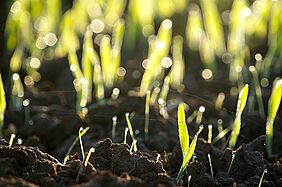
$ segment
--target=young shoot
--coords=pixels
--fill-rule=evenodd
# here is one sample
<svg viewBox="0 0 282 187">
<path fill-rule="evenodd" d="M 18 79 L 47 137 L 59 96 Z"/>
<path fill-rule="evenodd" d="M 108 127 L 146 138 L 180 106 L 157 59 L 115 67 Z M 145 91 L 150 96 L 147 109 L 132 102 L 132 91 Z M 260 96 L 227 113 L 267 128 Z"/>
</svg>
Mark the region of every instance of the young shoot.
<svg viewBox="0 0 282 187">
<path fill-rule="evenodd" d="M 111 99 L 112 98 L 114 100 L 115 100 L 119 97 L 120 91 L 118 88 L 114 88 L 112 91 Z"/>
<path fill-rule="evenodd" d="M 203 116 L 203 114 L 205 111 L 205 107 L 204 106 L 200 106 L 197 113 L 196 119 L 196 123 L 197 125 L 201 124 Z"/>
<path fill-rule="evenodd" d="M 220 111 L 222 109 L 223 103 L 225 99 L 225 94 L 221 92 L 220 92 L 217 97 L 216 101 L 215 102 L 215 106 L 216 110 Z"/>
<path fill-rule="evenodd" d="M 212 141 L 212 125 L 208 125 L 208 143 L 211 143 Z"/>
<path fill-rule="evenodd" d="M 21 111 L 22 107 L 22 103 L 24 95 L 24 90 L 23 85 L 21 81 L 20 77 L 18 73 L 14 73 L 12 76 L 12 92 L 10 104 L 12 109 L 16 110 L 17 111 Z"/>
<path fill-rule="evenodd" d="M 271 96 L 268 102 L 268 113 L 266 127 L 266 133 L 267 137 L 266 148 L 267 155 L 270 156 L 272 155 L 272 150 L 273 132 L 273 126 L 276 115 L 281 101 L 282 93 L 282 78 L 275 83 L 275 84 L 273 88 Z"/>
<path fill-rule="evenodd" d="M 95 148 L 91 147 L 93 148 L 90 148 L 88 153 L 86 157 L 84 158 L 83 159 L 82 163 L 79 169 L 76 179 L 76 184 L 78 181 L 80 176 L 83 172 L 83 170 L 87 167 L 91 154 L 95 152 Z"/>
<path fill-rule="evenodd" d="M 264 177 L 264 176 L 267 172 L 267 168 L 266 170 L 265 168 L 260 179 L 258 187 L 261 187 Z"/>
<path fill-rule="evenodd" d="M 236 115 L 235 120 L 233 125 L 233 129 L 231 135 L 231 137 L 229 141 L 229 148 L 233 149 L 236 144 L 238 137 L 240 133 L 241 125 L 241 116 L 246 104 L 248 96 L 249 89 L 249 85 L 247 84 L 245 84 L 245 85 L 241 90 L 239 94 L 239 96 L 237 104 Z"/>
<path fill-rule="evenodd" d="M 152 106 L 155 102 L 156 103 L 158 96 L 158 95 L 160 92 L 160 88 L 159 87 L 155 87 L 153 90 L 152 94 L 151 95 L 150 103 Z"/>
<path fill-rule="evenodd" d="M 196 109 L 187 119 L 187 123 L 191 123 L 196 117 L 198 112 Z"/>
<path fill-rule="evenodd" d="M 11 148 L 13 144 L 14 140 L 14 138 L 17 136 L 15 134 L 11 134 L 9 142 L 9 148 Z"/>
<path fill-rule="evenodd" d="M 1 73 L 0 75 L 0 137 L 4 137 L 2 136 L 3 134 L 4 118 L 4 116 L 6 108 L 6 103 L 5 92 L 3 83 Z"/>
<path fill-rule="evenodd" d="M 166 119 L 168 119 L 168 115 L 166 105 L 168 92 L 169 92 L 170 81 L 170 77 L 168 76 L 166 76 L 164 80 L 163 86 L 161 91 L 160 96 L 158 100 L 159 105 L 160 109 L 160 114 Z"/>
<path fill-rule="evenodd" d="M 146 94 L 145 109 L 145 129 L 144 127 L 145 140 L 146 142 L 149 138 L 149 118 L 150 102 L 150 98 L 151 92 L 149 89 Z"/>
<path fill-rule="evenodd" d="M 133 142 L 135 141 L 135 143 L 133 145 L 133 151 L 136 152 L 137 150 L 137 141 L 134 135 L 134 133 L 129 117 L 129 113 L 126 113 L 125 115 L 127 124 L 129 131 L 130 134 Z"/>
<path fill-rule="evenodd" d="M 126 144 L 127 142 L 127 135 L 129 130 L 128 127 L 126 127 L 124 133 L 124 142 L 122 143 Z"/>
<path fill-rule="evenodd" d="M 80 132 L 80 133 L 75 139 L 69 148 L 64 158 L 64 160 L 63 164 L 64 166 L 69 159 L 69 156 L 74 147 L 80 139 L 81 138 L 83 137 L 90 128 L 91 127 L 85 127 L 87 128 L 83 129 L 84 130 Z"/>
<path fill-rule="evenodd" d="M 178 181 L 180 181 L 187 166 L 193 155 L 196 148 L 197 140 L 199 135 L 203 129 L 203 125 L 202 124 L 199 128 L 199 129 L 191 143 L 189 147 L 187 147 L 187 141 L 185 145 L 186 145 L 186 148 L 184 149 L 182 148 L 182 154 L 184 153 L 183 151 L 187 150 L 186 151 L 184 158 L 183 156 L 183 161 L 180 169 L 176 179 Z M 181 138 L 187 136 L 184 134 L 188 134 L 188 131 L 187 133 L 183 132 L 179 132 Z M 180 141 L 183 142 L 183 140 Z"/>
<path fill-rule="evenodd" d="M 83 145 L 82 138 L 82 133 L 84 129 L 83 127 L 80 127 L 78 136 L 79 138 L 80 147 L 83 160 L 84 160 L 85 156 Z"/>
<path fill-rule="evenodd" d="M 232 127 L 231 126 L 225 129 L 220 132 L 219 133 L 212 141 L 212 144 L 214 144 L 221 139 L 225 138 L 225 136 L 231 129 L 232 131 Z"/>
<path fill-rule="evenodd" d="M 255 86 L 255 91 L 258 105 L 259 113 L 262 118 L 265 118 L 265 114 L 263 102 L 262 95 L 262 93 L 259 81 L 258 74 L 257 70 L 256 70 L 255 66 L 250 66 L 249 69 L 250 73 L 251 72 Z"/>
<path fill-rule="evenodd" d="M 212 180 L 213 178 L 213 170 L 211 158 L 210 154 L 208 154 L 208 159 L 210 167 L 211 172 L 210 170 L 211 174 Z"/>
<path fill-rule="evenodd" d="M 233 151 L 232 150 L 232 155 L 230 164 L 228 170 L 228 175 L 230 173 L 231 169 L 232 166 L 236 155 L 235 153 L 237 152 Z"/>
<path fill-rule="evenodd" d="M 112 126 L 112 140 L 114 140 L 116 136 L 116 130 L 117 120 L 117 116 L 114 116 L 112 119 L 112 123 L 113 121 Z"/>
<path fill-rule="evenodd" d="M 190 187 L 191 177 L 191 175 L 189 175 L 187 179 L 187 187 Z"/>
</svg>

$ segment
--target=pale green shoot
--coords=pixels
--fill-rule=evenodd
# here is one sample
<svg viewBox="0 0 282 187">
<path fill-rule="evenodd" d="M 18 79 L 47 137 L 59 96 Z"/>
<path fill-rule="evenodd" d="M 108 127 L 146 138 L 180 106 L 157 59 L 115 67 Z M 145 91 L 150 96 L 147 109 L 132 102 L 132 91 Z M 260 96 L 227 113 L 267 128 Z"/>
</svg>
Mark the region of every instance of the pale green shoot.
<svg viewBox="0 0 282 187">
<path fill-rule="evenodd" d="M 1 73 L 0 74 L 0 137 L 2 137 L 4 122 L 4 116 L 6 109 L 6 103 L 5 92 L 3 83 Z"/>
<path fill-rule="evenodd" d="M 268 103 L 268 113 L 266 127 L 266 132 L 267 138 L 266 147 L 267 155 L 270 156 L 271 156 L 272 152 L 273 131 L 273 124 L 281 101 L 282 93 L 282 78 L 275 83 L 275 84 L 273 88 L 271 96 Z"/>
<path fill-rule="evenodd" d="M 239 94 L 239 96 L 237 104 L 236 115 L 235 120 L 233 125 L 233 129 L 229 143 L 229 148 L 231 148 L 232 149 L 236 144 L 238 137 L 240 133 L 241 125 L 241 116 L 246 104 L 248 96 L 249 89 L 249 85 L 247 84 L 245 84 L 245 85 L 241 90 Z"/>
<path fill-rule="evenodd" d="M 186 123 L 185 113 L 184 104 L 182 103 L 180 103 L 178 109 L 178 126 L 179 138 L 182 151 L 183 158 L 184 158 L 186 154 L 188 149 L 189 149 L 189 135 Z"/>
<path fill-rule="evenodd" d="M 193 155 L 196 148 L 196 147 L 198 136 L 201 132 L 203 128 L 203 125 L 200 126 L 198 131 L 194 137 L 190 146 L 186 152 L 185 156 L 183 157 L 183 161 L 180 169 L 176 179 L 178 181 L 180 180 L 187 166 Z M 180 132 L 178 133 L 182 133 L 184 132 Z"/>
<path fill-rule="evenodd" d="M 133 149 L 135 153 L 137 150 L 137 139 L 135 138 L 133 129 L 129 118 L 129 113 L 126 113 L 125 115 L 128 128 L 130 134 L 133 142 L 135 141 L 134 145 L 133 143 Z"/>
</svg>

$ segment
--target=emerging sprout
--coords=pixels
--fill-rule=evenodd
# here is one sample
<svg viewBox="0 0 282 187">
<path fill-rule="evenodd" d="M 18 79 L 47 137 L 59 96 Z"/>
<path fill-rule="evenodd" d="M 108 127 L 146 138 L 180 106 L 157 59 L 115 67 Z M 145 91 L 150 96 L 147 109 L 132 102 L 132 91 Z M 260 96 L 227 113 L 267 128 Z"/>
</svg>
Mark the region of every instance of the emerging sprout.
<svg viewBox="0 0 282 187">
<path fill-rule="evenodd" d="M 197 125 L 201 124 L 203 116 L 203 114 L 205 111 L 205 107 L 204 106 L 200 106 L 197 113 L 196 119 L 196 123 Z"/>
<path fill-rule="evenodd" d="M 222 108 L 223 103 L 225 99 L 225 94 L 221 92 L 220 92 L 217 97 L 216 101 L 215 102 L 215 107 L 217 110 L 221 110 Z"/>
<path fill-rule="evenodd" d="M 239 133 L 240 135 L 241 121 L 241 116 L 246 104 L 247 98 L 248 98 L 249 86 L 250 85 L 246 84 L 245 85 L 241 90 L 239 94 L 239 96 L 237 104 L 236 115 L 235 120 L 233 125 L 233 129 L 229 143 L 229 147 L 232 148 L 236 145 L 237 140 Z"/>
<path fill-rule="evenodd" d="M 88 128 L 83 129 L 75 139 L 69 148 L 64 158 L 64 160 L 63 164 L 65 165 L 69 158 L 69 156 L 72 150 L 77 143 L 86 133 L 90 128 L 91 127 L 86 127 Z"/>
<path fill-rule="evenodd" d="M 208 143 L 211 143 L 212 139 L 212 125 L 208 125 Z"/>
<path fill-rule="evenodd" d="M 6 104 L 5 93 L 4 87 L 1 74 L 0 75 L 0 137 L 2 137 L 3 130 L 4 120 L 4 116 L 6 108 Z"/>
<path fill-rule="evenodd" d="M 228 175 L 230 173 L 231 169 L 232 166 L 236 155 L 235 153 L 237 152 L 233 151 L 232 154 L 231 160 L 228 170 Z"/>
<path fill-rule="evenodd" d="M 181 103 L 178 108 L 178 127 L 180 143 L 182 151 L 183 159 L 183 161 L 180 169 L 176 179 L 178 181 L 181 179 L 186 168 L 194 153 L 196 147 L 198 135 L 200 134 L 203 128 L 202 124 L 201 126 L 200 126 L 198 131 L 194 137 L 193 141 L 192 142 L 189 147 L 189 136 L 185 120 L 185 116 L 184 107 L 182 103 Z"/>
<path fill-rule="evenodd" d="M 117 116 L 114 116 L 112 119 L 113 124 L 112 125 L 112 138 L 114 141 L 116 134 L 116 130 L 117 120 Z"/>
<path fill-rule="evenodd" d="M 122 143 L 126 144 L 127 142 L 127 135 L 129 130 L 128 127 L 126 127 L 124 133 L 124 142 Z"/>
<path fill-rule="evenodd" d="M 272 148 L 273 132 L 273 124 L 281 101 L 282 93 L 282 79 L 281 79 L 277 81 L 273 88 L 271 96 L 268 103 L 268 113 L 266 126 L 266 130 L 267 140 L 266 147 L 267 155 L 270 156 L 271 156 L 272 152 Z"/>
<path fill-rule="evenodd" d="M 13 144 L 14 138 L 17 136 L 15 134 L 11 134 L 9 142 L 9 147 L 10 149 Z"/>
<path fill-rule="evenodd" d="M 82 127 L 80 127 L 78 136 L 79 138 L 79 140 L 81 152 L 83 159 L 85 158 L 84 147 L 83 149 L 82 135 L 84 128 Z"/>
<path fill-rule="evenodd" d="M 134 133 L 129 117 L 129 113 L 126 113 L 125 115 L 128 128 L 130 134 L 133 142 L 135 141 L 134 145 L 133 143 L 133 149 L 135 153 L 137 150 L 137 141 L 134 135 Z"/>
<path fill-rule="evenodd" d="M 90 148 L 88 153 L 86 157 L 84 158 L 83 159 L 82 163 L 79 169 L 76 179 L 76 184 L 78 181 L 80 176 L 85 168 L 87 167 L 91 154 L 95 152 L 95 148 L 91 147 L 93 148 Z"/>
<path fill-rule="evenodd" d="M 148 140 L 149 136 L 149 118 L 150 102 L 150 98 L 151 92 L 149 89 L 146 94 L 145 109 L 145 129 L 144 127 L 145 140 Z"/>
<path fill-rule="evenodd" d="M 261 187 L 264 177 L 264 176 L 267 172 L 267 168 L 266 170 L 265 168 L 260 179 L 258 187 Z"/>
<path fill-rule="evenodd" d="M 95 152 L 95 148 L 92 147 L 92 149 L 91 147 L 88 153 L 84 162 L 84 167 L 87 167 L 91 154 Z"/>
<path fill-rule="evenodd" d="M 211 172 L 211 176 L 213 180 L 213 170 L 211 158 L 210 154 L 208 154 L 208 159 L 210 167 Z"/>
</svg>

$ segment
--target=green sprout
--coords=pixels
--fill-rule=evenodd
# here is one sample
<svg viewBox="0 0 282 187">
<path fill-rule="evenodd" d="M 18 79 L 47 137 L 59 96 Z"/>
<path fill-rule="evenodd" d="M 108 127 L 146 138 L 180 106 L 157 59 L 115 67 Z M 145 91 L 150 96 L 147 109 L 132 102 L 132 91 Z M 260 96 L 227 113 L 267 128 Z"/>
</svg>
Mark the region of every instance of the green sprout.
<svg viewBox="0 0 282 187">
<path fill-rule="evenodd" d="M 24 93 L 24 89 L 19 75 L 18 73 L 14 73 L 12 76 L 12 91 L 10 104 L 12 109 L 17 110 L 15 111 L 20 111 L 22 109 L 22 105 Z"/>
<path fill-rule="evenodd" d="M 208 154 L 208 159 L 210 167 L 211 172 L 211 176 L 213 180 L 213 170 L 211 158 L 210 154 Z"/>
<path fill-rule="evenodd" d="M 90 128 L 91 127 L 85 127 L 87 128 L 83 129 L 84 130 L 79 133 L 79 134 L 74 140 L 68 150 L 64 158 L 64 160 L 63 164 L 65 165 L 68 160 L 69 160 L 69 156 L 74 147 L 80 139 L 81 138 L 83 137 Z"/>
<path fill-rule="evenodd" d="M 232 149 L 236 144 L 238 137 L 240 133 L 241 125 L 241 116 L 246 104 L 248 96 L 249 89 L 249 85 L 247 84 L 245 84 L 245 85 L 241 90 L 239 94 L 238 102 L 237 103 L 236 115 L 235 120 L 233 126 L 233 128 L 230 140 L 229 141 L 229 148 L 231 148 Z"/>
<path fill-rule="evenodd" d="M 266 170 L 265 168 L 260 179 L 258 187 L 261 187 L 264 177 L 264 176 L 267 172 L 267 168 Z"/>
<path fill-rule="evenodd" d="M 230 164 L 228 168 L 228 172 L 227 173 L 229 174 L 231 170 L 233 164 L 236 154 L 235 153 L 237 152 L 233 151 L 232 150 L 232 154 Z"/>
<path fill-rule="evenodd" d="M 266 148 L 267 155 L 270 156 L 272 155 L 272 150 L 273 132 L 273 124 L 281 101 L 282 93 L 282 78 L 275 83 L 275 84 L 273 88 L 271 96 L 268 102 L 268 113 L 266 127 L 266 133 L 267 137 Z"/>
<path fill-rule="evenodd" d="M 178 35 L 173 38 L 172 51 L 173 59 L 173 63 L 170 72 L 171 85 L 173 89 L 181 90 L 181 88 L 183 85 L 183 81 L 185 70 L 184 58 L 182 52 L 183 54 L 183 38 L 179 35 Z"/>
<path fill-rule="evenodd" d="M 208 143 L 211 143 L 212 141 L 212 127 L 213 129 L 212 125 L 208 125 Z"/>
<path fill-rule="evenodd" d="M 9 142 L 9 148 L 11 148 L 13 144 L 14 140 L 14 138 L 17 136 L 15 134 L 11 134 Z"/>
<path fill-rule="evenodd" d="M 137 139 L 135 138 L 133 129 L 129 118 L 129 113 L 126 113 L 125 115 L 128 128 L 130 134 L 133 142 L 136 142 L 131 145 L 133 145 L 133 149 L 135 153 L 137 150 Z"/>
<path fill-rule="evenodd" d="M 264 106 L 263 104 L 262 93 L 259 81 L 258 74 L 257 70 L 256 70 L 255 66 L 250 66 L 249 69 L 250 73 L 251 72 L 255 86 L 255 92 L 257 99 L 258 107 L 260 116 L 263 118 L 265 117 Z"/>
<path fill-rule="evenodd" d="M 85 155 L 83 145 L 82 138 L 84 130 L 84 128 L 82 127 L 80 127 L 78 136 L 79 138 L 80 147 L 83 160 L 85 159 Z"/>
<path fill-rule="evenodd" d="M 159 99 L 158 100 L 159 105 L 160 109 L 160 114 L 166 119 L 168 119 L 168 115 L 166 106 L 168 91 L 169 93 L 170 81 L 170 77 L 168 76 L 166 76 L 164 80 L 163 86 L 161 90 Z"/>
<path fill-rule="evenodd" d="M 1 138 L 3 134 L 4 120 L 4 116 L 6 109 L 6 103 L 5 92 L 3 83 L 1 73 L 0 74 L 0 136 Z"/>
<path fill-rule="evenodd" d="M 112 119 L 112 123 L 113 121 L 112 126 L 112 140 L 114 140 L 116 136 L 116 132 L 117 120 L 117 116 L 114 116 Z"/>
<path fill-rule="evenodd" d="M 196 118 L 196 123 L 197 125 L 201 124 L 203 116 L 203 114 L 205 111 L 205 107 L 204 106 L 200 106 L 197 113 Z"/>
<path fill-rule="evenodd" d="M 127 135 L 129 130 L 127 126 L 124 131 L 124 142 L 122 143 L 126 144 L 127 142 Z"/>
<path fill-rule="evenodd" d="M 186 120 L 185 115 L 184 107 L 183 103 L 181 103 L 178 108 L 178 126 L 179 138 L 182 151 L 183 161 L 180 169 L 176 179 L 178 181 L 181 179 L 186 168 L 194 153 L 196 147 L 198 135 L 200 134 L 203 128 L 202 124 L 201 126 L 200 126 L 198 131 L 194 137 L 189 147 L 189 136 L 187 126 L 185 120 Z"/>
<path fill-rule="evenodd" d="M 145 109 L 145 125 L 144 130 L 145 138 L 146 142 L 149 138 L 149 119 L 150 103 L 150 98 L 151 92 L 149 89 L 146 94 Z"/>
<path fill-rule="evenodd" d="M 91 155 L 92 154 L 95 152 L 95 148 L 93 147 L 91 147 L 88 152 L 86 157 L 82 160 L 82 163 L 79 169 L 76 179 L 76 183 L 78 182 L 79 178 L 83 171 L 87 166 Z M 96 170 L 95 167 L 94 170 Z"/>
<path fill-rule="evenodd" d="M 153 45 L 151 50 L 149 50 L 148 64 L 146 65 L 146 69 L 143 75 L 140 87 L 140 94 L 145 95 L 147 90 L 148 90 L 152 87 L 152 83 L 156 80 L 160 80 L 163 71 L 162 67 L 160 64 L 162 59 L 167 56 L 170 47 L 172 34 L 172 24 L 171 20 L 167 19 L 162 22 L 162 23 L 160 27 L 156 38 L 152 41 L 154 43 L 150 45 Z"/>
</svg>

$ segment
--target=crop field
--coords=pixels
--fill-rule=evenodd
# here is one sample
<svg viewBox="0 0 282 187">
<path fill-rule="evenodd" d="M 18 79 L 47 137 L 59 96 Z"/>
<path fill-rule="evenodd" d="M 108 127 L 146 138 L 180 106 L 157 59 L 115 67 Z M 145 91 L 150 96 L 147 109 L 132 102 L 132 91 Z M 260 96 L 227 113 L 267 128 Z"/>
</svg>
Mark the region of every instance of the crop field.
<svg viewBox="0 0 282 187">
<path fill-rule="evenodd" d="M 177 186 L 200 187 L 282 187 L 282 111 L 280 106 L 282 95 L 282 0 L 1 0 L 0 5 L 0 186 L 51 187 L 55 186 L 92 187 L 172 187 Z"/>
</svg>

